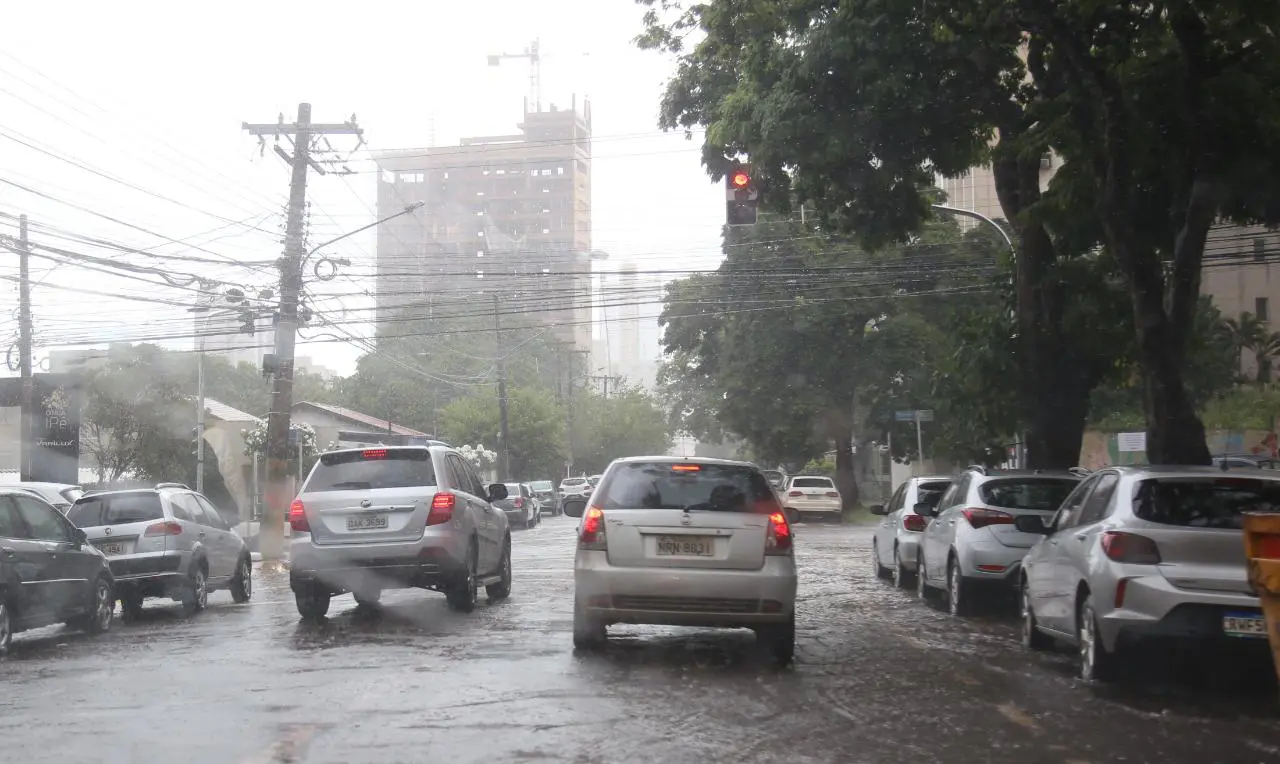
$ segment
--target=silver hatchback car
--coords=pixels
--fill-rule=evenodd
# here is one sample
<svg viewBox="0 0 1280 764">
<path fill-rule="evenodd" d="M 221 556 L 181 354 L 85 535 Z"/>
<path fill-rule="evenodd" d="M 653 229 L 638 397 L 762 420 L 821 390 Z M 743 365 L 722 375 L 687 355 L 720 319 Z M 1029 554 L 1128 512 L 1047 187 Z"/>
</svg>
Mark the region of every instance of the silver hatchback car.
<svg viewBox="0 0 1280 764">
<path fill-rule="evenodd" d="M 229 589 L 235 602 L 246 603 L 252 595 L 251 555 L 245 543 L 204 496 L 178 483 L 163 483 L 152 489 L 128 490 L 91 493 L 78 498 L 67 512 L 67 519 L 84 531 L 88 541 L 107 556 L 115 581 L 115 592 L 127 620 L 140 613 L 145 597 L 166 597 L 180 602 L 187 616 L 205 608 L 210 590 Z"/>
<path fill-rule="evenodd" d="M 1024 645 L 1043 650 L 1056 639 L 1078 647 L 1080 677 L 1089 680 L 1106 680 L 1114 674 L 1122 653 L 1144 639 L 1193 640 L 1227 650 L 1242 640 L 1266 640 L 1267 632 L 1260 605 L 1248 581 L 1242 532 L 1244 512 L 1280 512 L 1280 471 L 1250 469 L 1227 472 L 1211 467 L 1116 467 L 1099 471 L 1077 486 L 1048 523 L 1032 517 L 1018 517 L 1017 526 L 1042 538 L 1027 554 L 1020 576 Z"/>
<path fill-rule="evenodd" d="M 750 463 L 709 459 L 679 459 L 671 457 L 633 457 L 614 461 L 607 469 L 585 512 L 571 509 L 570 516 L 581 516 L 575 561 L 574 644 L 581 649 L 599 646 L 606 640 L 608 625 L 618 623 L 734 628 L 751 627 L 780 664 L 788 664 L 793 658 L 797 580 L 792 531 L 775 493 L 760 470 Z"/>
<path fill-rule="evenodd" d="M 506 487 L 499 483 L 485 487 L 475 469 L 452 447 L 437 445 L 334 450 L 321 455 L 290 508 L 290 578 L 299 614 L 305 619 L 321 619 L 327 612 L 333 595 L 351 591 L 361 605 L 376 605 L 383 589 L 422 588 L 444 592 L 451 608 L 468 613 L 476 604 L 478 586 L 484 585 L 490 601 L 507 597 L 511 586 L 511 534 L 506 514 L 492 504 L 507 497 Z"/>
</svg>

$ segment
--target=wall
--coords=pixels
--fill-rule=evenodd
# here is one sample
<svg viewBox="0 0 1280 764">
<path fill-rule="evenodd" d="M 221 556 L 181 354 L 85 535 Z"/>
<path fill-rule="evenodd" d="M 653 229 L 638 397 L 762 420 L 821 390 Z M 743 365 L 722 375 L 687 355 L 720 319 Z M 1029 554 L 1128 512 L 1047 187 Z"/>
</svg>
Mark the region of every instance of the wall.
<svg viewBox="0 0 1280 764">
<path fill-rule="evenodd" d="M 1274 431 L 1258 430 L 1247 430 L 1225 431 L 1220 430 L 1207 433 L 1208 444 L 1212 454 L 1217 455 L 1249 453 L 1269 456 L 1273 458 L 1280 457 L 1277 451 L 1277 435 Z M 1088 431 L 1083 438 L 1080 465 L 1089 469 L 1097 469 L 1105 466 L 1146 463 L 1146 452 L 1121 452 L 1118 447 L 1117 434 Z"/>
</svg>

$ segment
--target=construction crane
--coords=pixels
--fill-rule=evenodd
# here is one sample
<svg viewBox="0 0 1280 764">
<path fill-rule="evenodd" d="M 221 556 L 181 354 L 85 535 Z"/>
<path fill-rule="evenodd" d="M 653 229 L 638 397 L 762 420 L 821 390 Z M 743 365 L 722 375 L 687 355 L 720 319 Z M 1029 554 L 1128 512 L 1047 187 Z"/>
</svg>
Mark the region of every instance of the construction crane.
<svg viewBox="0 0 1280 764">
<path fill-rule="evenodd" d="M 529 81 L 530 85 L 530 100 L 535 112 L 541 111 L 540 51 L 539 40 L 535 39 L 523 53 L 505 53 L 488 56 L 488 66 L 499 66 L 503 59 L 528 59 L 530 67 Z"/>
</svg>

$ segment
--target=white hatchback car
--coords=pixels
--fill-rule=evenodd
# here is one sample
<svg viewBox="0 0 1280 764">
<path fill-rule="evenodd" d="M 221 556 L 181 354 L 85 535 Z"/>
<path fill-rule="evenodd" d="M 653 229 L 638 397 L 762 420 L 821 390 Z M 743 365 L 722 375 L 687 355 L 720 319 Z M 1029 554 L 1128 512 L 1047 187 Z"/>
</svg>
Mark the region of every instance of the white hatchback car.
<svg viewBox="0 0 1280 764">
<path fill-rule="evenodd" d="M 605 641 L 609 624 L 624 623 L 752 629 L 778 662 L 787 665 L 793 658 L 797 580 L 792 530 L 769 483 L 758 468 L 746 462 L 654 456 L 618 459 L 608 467 L 585 512 L 572 506 L 572 514 L 580 517 L 575 565 L 574 642 L 577 648 L 597 647 Z"/>
</svg>

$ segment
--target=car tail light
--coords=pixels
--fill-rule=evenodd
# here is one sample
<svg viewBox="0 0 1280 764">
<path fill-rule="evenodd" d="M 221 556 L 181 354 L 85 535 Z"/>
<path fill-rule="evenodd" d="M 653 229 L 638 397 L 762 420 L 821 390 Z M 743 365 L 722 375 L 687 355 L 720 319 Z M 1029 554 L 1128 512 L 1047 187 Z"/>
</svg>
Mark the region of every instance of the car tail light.
<svg viewBox="0 0 1280 764">
<path fill-rule="evenodd" d="M 579 549 L 594 549 L 601 550 L 606 548 L 606 537 L 604 523 L 604 514 L 601 508 L 594 506 L 589 506 L 584 514 L 579 539 Z"/>
<path fill-rule="evenodd" d="M 1137 534 L 1115 531 L 1109 531 L 1102 534 L 1101 545 L 1104 552 L 1111 560 L 1124 563 L 1141 564 L 1159 564 L 1161 559 L 1157 544 L 1151 539 Z"/>
<path fill-rule="evenodd" d="M 1014 521 L 1013 515 L 1001 511 L 982 508 L 970 508 L 962 510 L 962 514 L 971 526 L 976 529 L 994 525 L 1012 525 Z"/>
<path fill-rule="evenodd" d="M 829 491 L 825 493 L 826 497 L 833 498 L 839 498 L 840 494 L 835 491 Z"/>
<path fill-rule="evenodd" d="M 926 528 L 928 520 L 925 516 L 912 513 L 903 515 L 903 526 L 907 531 L 923 532 Z"/>
<path fill-rule="evenodd" d="M 305 511 L 304 503 L 299 499 L 295 499 L 289 507 L 288 518 L 291 530 L 302 532 L 310 532 L 309 523 Z"/>
<path fill-rule="evenodd" d="M 149 525 L 144 532 L 144 536 L 173 536 L 182 535 L 184 528 L 180 523 L 176 522 L 162 522 Z"/>
<path fill-rule="evenodd" d="M 1117 584 L 1114 597 L 1114 608 L 1119 609 L 1123 608 L 1125 598 L 1127 591 L 1127 584 L 1129 579 L 1120 579 Z"/>
<path fill-rule="evenodd" d="M 455 507 L 456 499 L 452 493 L 437 493 L 433 497 L 426 525 L 431 526 L 446 523 L 452 519 Z"/>
<path fill-rule="evenodd" d="M 524 503 L 523 497 L 516 497 L 513 501 L 514 507 L 518 509 L 523 507 Z"/>
<path fill-rule="evenodd" d="M 788 493 L 788 497 L 799 497 L 804 495 L 802 491 L 794 490 Z"/>
<path fill-rule="evenodd" d="M 387 449 L 367 449 L 362 451 L 361 455 L 364 460 L 372 460 L 385 459 L 387 456 Z"/>
<path fill-rule="evenodd" d="M 765 555 L 789 555 L 792 550 L 793 535 L 784 513 L 776 511 L 767 516 L 769 525 L 766 540 Z"/>
</svg>

